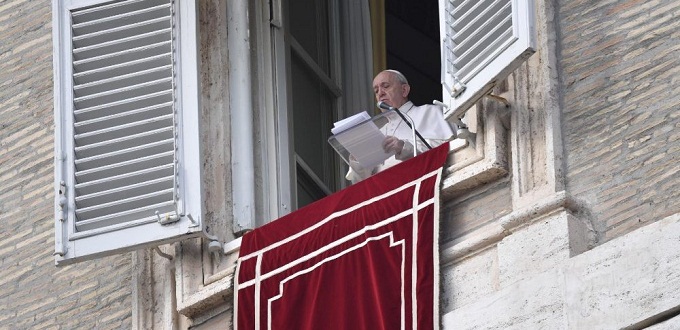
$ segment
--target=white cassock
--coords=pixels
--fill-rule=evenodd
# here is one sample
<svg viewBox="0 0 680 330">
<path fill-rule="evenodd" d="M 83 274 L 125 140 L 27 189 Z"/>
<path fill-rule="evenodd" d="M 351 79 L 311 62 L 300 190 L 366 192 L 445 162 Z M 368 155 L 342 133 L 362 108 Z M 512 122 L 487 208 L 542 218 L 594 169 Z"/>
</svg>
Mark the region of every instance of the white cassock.
<svg viewBox="0 0 680 330">
<path fill-rule="evenodd" d="M 444 119 L 442 107 L 430 104 L 419 106 L 415 106 L 410 100 L 403 105 L 399 109 L 402 113 L 411 118 L 422 137 L 434 148 L 451 139 L 454 134 L 452 129 L 448 122 Z M 385 169 L 393 166 L 403 161 L 413 157 L 413 135 L 412 131 L 402 119 L 389 121 L 381 130 L 385 136 L 394 136 L 403 141 L 404 141 L 404 146 L 400 154 L 391 157 L 385 160 L 384 163 L 373 168 L 363 168 L 355 161 L 350 161 L 350 169 L 346 175 L 346 179 L 356 183 L 368 177 Z M 421 154 L 429 149 L 416 137 L 416 147 L 417 154 Z"/>
</svg>

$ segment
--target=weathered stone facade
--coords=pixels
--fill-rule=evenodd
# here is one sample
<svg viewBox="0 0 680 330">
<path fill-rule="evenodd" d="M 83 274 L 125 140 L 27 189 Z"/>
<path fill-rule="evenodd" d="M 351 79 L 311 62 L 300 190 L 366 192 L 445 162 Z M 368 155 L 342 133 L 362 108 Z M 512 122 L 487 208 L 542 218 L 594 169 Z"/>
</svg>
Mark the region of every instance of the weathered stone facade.
<svg viewBox="0 0 680 330">
<path fill-rule="evenodd" d="M 680 133 L 676 130 L 680 127 L 680 99 L 678 95 L 680 60 L 677 55 L 679 49 L 680 28 L 677 22 L 680 6 L 672 1 L 603 1 L 595 4 L 586 1 L 564 2 L 560 9 L 561 61 L 562 102 L 568 191 L 583 204 L 593 222 L 600 242 L 604 242 L 663 218 L 677 213 L 680 196 L 680 178 L 678 161 Z"/>
<path fill-rule="evenodd" d="M 680 25 L 675 22 L 680 6 L 669 1 L 616 1 L 602 2 L 537 2 L 538 51 L 497 92 L 511 100 L 510 121 L 511 175 L 456 196 L 447 205 L 449 242 L 443 242 L 443 259 L 447 265 L 443 273 L 444 292 L 442 300 L 444 327 L 460 329 L 591 329 L 644 328 L 673 329 L 680 326 L 678 299 L 680 261 L 675 250 L 680 246 L 678 185 L 680 181 L 678 128 L 680 124 L 677 76 L 680 71 L 680 58 L 676 57 Z M 498 105 L 485 101 L 485 111 L 498 112 Z"/>
<path fill-rule="evenodd" d="M 0 329 L 129 329 L 132 321 L 132 261 L 129 253 L 57 269 L 54 264 L 54 174 L 52 54 L 52 15 L 50 1 L 0 1 L 0 188 L 0 304 Z"/>
<path fill-rule="evenodd" d="M 675 329 L 680 327 L 680 254 L 680 93 L 680 3 L 672 0 L 628 1 L 536 1 L 538 52 L 493 92 L 511 101 L 510 109 L 488 98 L 478 104 L 478 152 L 484 160 L 468 166 L 451 165 L 444 179 L 442 236 L 442 321 L 446 329 L 599 329 L 630 328 Z M 53 123 L 51 13 L 49 1 L 0 0 L 0 198 L 0 329 L 167 328 L 225 329 L 231 322 L 230 290 L 233 256 L 215 259 L 201 242 L 192 241 L 161 247 L 176 258 L 172 262 L 151 251 L 118 255 L 59 268 L 54 267 Z M 223 148 L 206 150 L 204 168 L 210 192 L 206 195 L 207 216 L 217 234 L 229 238 L 231 209 L 222 202 L 231 195 L 229 162 L 228 65 L 226 50 L 226 1 L 200 0 L 202 112 L 208 128 L 203 141 Z M 251 33 L 254 52 L 269 52 L 264 37 L 269 31 L 258 24 Z M 463 186 L 456 182 L 461 174 L 483 171 L 484 175 L 466 178 Z M 267 100 L 254 98 L 255 107 L 267 109 Z M 267 70 L 253 60 L 258 75 Z M 254 23 L 265 19 L 253 14 Z"/>
</svg>

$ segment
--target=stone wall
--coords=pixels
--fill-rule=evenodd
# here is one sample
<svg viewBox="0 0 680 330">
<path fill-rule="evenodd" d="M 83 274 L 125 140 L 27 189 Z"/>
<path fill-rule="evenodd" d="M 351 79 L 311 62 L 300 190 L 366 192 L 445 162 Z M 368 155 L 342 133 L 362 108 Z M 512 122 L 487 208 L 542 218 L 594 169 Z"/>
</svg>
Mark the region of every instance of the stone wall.
<svg viewBox="0 0 680 330">
<path fill-rule="evenodd" d="M 127 329 L 131 327 L 131 256 L 125 254 L 60 268 L 54 266 L 54 249 L 53 120 L 52 45 L 51 7 L 49 1 L 12 0 L 0 2 L 0 188 L 0 289 L 0 329 L 107 329 L 118 328 Z"/>
<path fill-rule="evenodd" d="M 511 125 L 503 124 L 508 130 L 509 174 L 446 200 L 443 210 L 442 318 L 446 328 L 547 328 L 564 329 L 644 327 L 671 329 L 680 327 L 678 314 L 680 221 L 679 110 L 680 43 L 679 2 L 670 0 L 580 1 L 538 2 L 539 51 L 509 79 L 508 87 L 500 92 L 513 103 Z M 175 288 L 182 297 L 195 297 L 184 285 L 189 281 L 199 286 L 225 270 L 227 263 L 201 264 L 200 259 L 209 257 L 198 242 L 188 242 L 178 247 L 174 256 L 198 262 L 179 261 L 179 285 L 175 287 L 171 262 L 164 260 L 158 268 L 143 265 L 156 256 L 148 251 L 137 255 L 135 263 L 127 253 L 61 268 L 54 267 L 53 208 L 53 118 L 51 9 L 48 1 L 15 0 L 0 2 L 0 303 L 0 329 L 49 328 L 112 328 L 151 327 L 177 323 L 175 309 L 204 305 L 208 299 L 174 301 Z M 218 97 L 227 87 L 211 84 L 225 80 L 223 34 L 202 34 L 202 67 L 204 119 L 210 122 L 215 141 L 228 142 L 226 98 Z M 224 149 L 208 151 L 206 168 L 216 187 L 206 199 L 209 219 L 228 218 L 230 211 L 221 192 L 229 186 L 228 173 L 221 171 L 229 161 Z M 214 281 L 224 282 L 217 306 L 198 310 L 203 328 L 219 328 L 230 321 L 228 275 Z M 215 1 L 202 1 L 201 29 L 213 29 L 218 21 L 208 14 L 218 7 Z M 216 232 L 228 233 L 229 228 L 216 226 Z M 493 102 L 485 101 L 481 109 L 494 107 Z M 181 272 L 183 266 L 192 266 L 191 271 Z M 191 323 L 181 318 L 181 328 Z M 206 64 L 220 69 L 207 70 Z"/>
<path fill-rule="evenodd" d="M 443 326 L 447 329 L 637 329 L 652 326 L 656 329 L 676 329 L 680 324 L 679 308 L 677 298 L 680 293 L 680 256 L 677 249 L 680 238 L 680 215 L 675 215 L 658 221 L 572 258 L 566 258 L 568 251 L 564 245 L 553 245 L 552 251 L 563 251 L 562 257 L 557 253 L 550 255 L 544 253 L 546 233 L 566 233 L 554 224 L 564 224 L 562 216 L 547 217 L 538 222 L 536 226 L 523 228 L 518 233 L 523 239 L 505 241 L 492 250 L 502 260 L 514 261 L 512 267 L 500 267 L 500 278 L 491 295 L 481 291 L 472 301 L 464 301 L 461 307 L 443 316 Z M 516 259 L 517 255 L 538 257 L 528 263 Z M 486 278 L 483 267 L 478 267 L 478 278 Z M 469 282 L 483 283 L 474 277 L 468 277 Z M 546 231 L 546 226 L 550 221 L 553 228 Z M 509 281 L 502 280 L 508 276 L 516 277 Z M 505 258 L 509 254 L 516 257 Z"/>
<path fill-rule="evenodd" d="M 537 2 L 538 51 L 508 79 L 509 92 L 500 95 L 512 100 L 510 132 L 512 170 L 508 177 L 480 187 L 447 202 L 443 228 L 454 231 L 443 234 L 442 258 L 445 262 L 442 275 L 442 322 L 446 329 L 641 329 L 676 329 L 680 324 L 680 307 L 678 303 L 680 259 L 676 251 L 680 245 L 680 167 L 677 156 L 680 150 L 680 98 L 678 91 L 680 25 L 677 21 L 680 3 L 667 1 L 577 1 Z"/>
<path fill-rule="evenodd" d="M 680 82 L 680 24 L 678 18 L 680 2 L 663 0 L 641 1 L 611 1 L 562 1 L 558 13 L 561 38 L 561 58 L 560 62 L 563 88 L 563 116 L 568 189 L 590 213 L 600 242 L 604 242 L 680 211 L 680 100 L 678 89 Z"/>
</svg>

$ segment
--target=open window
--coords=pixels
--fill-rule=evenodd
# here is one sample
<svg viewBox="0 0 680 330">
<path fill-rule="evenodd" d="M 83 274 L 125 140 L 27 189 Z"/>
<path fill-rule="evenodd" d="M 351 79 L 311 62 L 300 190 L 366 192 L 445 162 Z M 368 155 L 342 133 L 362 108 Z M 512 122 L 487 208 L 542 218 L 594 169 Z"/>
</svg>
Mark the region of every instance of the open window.
<svg viewBox="0 0 680 330">
<path fill-rule="evenodd" d="M 281 214 L 323 197 L 342 187 L 342 168 L 335 165 L 334 154 L 325 143 L 328 129 L 333 121 L 359 110 L 343 107 L 358 98 L 351 94 L 353 86 L 343 83 L 352 78 L 351 73 L 369 67 L 372 61 L 376 71 L 388 68 L 400 70 L 407 76 L 413 87 L 411 97 L 418 104 L 429 103 L 438 98 L 446 105 L 445 115 L 453 124 L 500 81 L 504 79 L 535 51 L 535 41 L 533 25 L 533 0 L 485 0 L 481 1 L 437 0 L 410 1 L 406 0 L 371 1 L 372 27 L 364 26 L 365 31 L 373 28 L 372 57 L 358 56 L 356 51 L 347 51 L 352 43 L 344 43 L 338 35 L 357 37 L 362 33 L 351 33 L 353 29 L 361 28 L 361 24 L 337 17 L 338 13 L 356 18 L 369 10 L 368 6 L 346 10 L 353 6 L 341 1 L 317 0 L 298 4 L 275 1 L 274 9 L 281 9 L 282 14 L 274 13 L 275 21 L 283 24 L 273 26 L 274 35 L 281 34 L 280 43 L 273 48 L 279 49 L 277 67 L 279 110 L 282 115 L 279 119 L 281 146 L 288 146 L 290 161 L 282 160 L 280 175 L 284 181 L 291 177 L 290 189 L 282 183 L 284 205 L 296 205 Z M 387 22 L 382 31 L 380 21 Z M 465 141 L 457 141 L 461 146 Z M 347 21 L 349 26 L 342 26 Z"/>
<path fill-rule="evenodd" d="M 332 158 L 335 154 L 325 142 L 333 121 L 359 111 L 375 109 L 371 86 L 373 57 L 386 57 L 375 52 L 379 42 L 366 36 L 375 28 L 365 15 L 378 13 L 385 20 L 385 8 L 368 7 L 366 3 L 340 0 L 287 1 L 281 0 L 249 2 L 251 48 L 258 64 L 248 68 L 259 87 L 252 95 L 239 95 L 256 99 L 254 108 L 258 111 L 252 131 L 267 147 L 255 150 L 256 158 L 262 160 L 261 182 L 244 182 L 253 185 L 264 216 L 256 218 L 247 228 L 255 228 L 341 188 L 345 171 Z M 231 293 L 233 262 L 241 240 L 234 240 L 224 245 L 222 259 L 214 258 L 205 243 L 182 242 L 179 271 L 184 276 L 177 306 L 181 313 L 188 316 L 203 313 L 208 305 L 217 306 Z M 489 180 L 507 173 L 505 129 L 496 118 L 491 120 L 478 109 L 471 109 L 468 122 L 479 121 L 476 141 L 453 153 L 457 160 L 449 162 L 442 193 L 454 194 L 456 189 L 465 189 L 480 182 L 479 177 Z M 424 32 L 433 39 L 426 56 L 422 48 L 411 43 L 423 35 L 400 33 L 400 41 L 412 49 L 413 58 L 424 58 L 430 67 L 413 62 L 406 63 L 414 72 L 388 65 L 405 73 L 411 82 L 419 88 L 436 90 L 437 96 L 427 95 L 414 101 L 419 104 L 441 98 L 439 18 L 443 8 L 437 0 L 392 0 L 384 5 L 402 5 L 417 6 L 425 4 L 432 10 L 418 16 L 433 20 L 433 26 Z M 422 88 L 417 77 L 428 75 L 433 82 Z M 222 5 L 232 13 L 241 14 L 231 2 Z M 484 93 L 469 97 L 470 105 L 482 97 Z M 408 8 L 403 11 L 413 17 L 415 12 Z M 200 33 L 217 33 L 206 29 Z M 203 254 L 202 259 L 195 257 L 196 253 Z M 502 66 L 486 65 L 491 69 Z M 387 68 L 377 65 L 376 70 Z M 399 48 L 395 53 L 404 54 Z"/>
<path fill-rule="evenodd" d="M 535 52 L 534 9 L 534 0 L 489 0 L 473 1 L 451 0 L 424 0 L 420 1 L 398 0 L 382 1 L 371 1 L 374 56 L 377 71 L 386 68 L 397 69 L 407 76 L 412 86 L 410 97 L 417 104 L 429 103 L 433 100 L 441 100 L 449 107 L 445 109 L 445 116 L 452 123 L 466 127 L 451 144 L 451 151 L 442 188 L 443 196 L 453 196 L 462 191 L 506 175 L 508 170 L 508 149 L 506 140 L 507 128 L 501 122 L 505 112 L 513 110 L 492 102 L 478 102 L 493 89 L 495 93 L 504 93 L 507 86 L 502 82 L 529 56 Z"/>
<path fill-rule="evenodd" d="M 55 261 L 59 265 L 198 235 L 202 229 L 198 91 L 196 51 L 196 10 L 194 1 L 150 0 L 53 0 L 55 112 Z"/>
</svg>

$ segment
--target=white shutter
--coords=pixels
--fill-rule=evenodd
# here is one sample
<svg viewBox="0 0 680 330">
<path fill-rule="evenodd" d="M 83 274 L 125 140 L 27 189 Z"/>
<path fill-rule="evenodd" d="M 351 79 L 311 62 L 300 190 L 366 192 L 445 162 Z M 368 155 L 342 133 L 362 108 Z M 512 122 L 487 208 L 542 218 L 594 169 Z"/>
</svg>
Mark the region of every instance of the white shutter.
<svg viewBox="0 0 680 330">
<path fill-rule="evenodd" d="M 447 118 L 451 117 L 458 118 L 495 85 L 499 81 L 504 79 L 535 51 L 534 12 L 533 0 L 439 0 L 440 8 L 440 33 L 442 37 L 441 47 L 443 100 L 449 107 L 445 114 Z"/>
<path fill-rule="evenodd" d="M 55 253 L 57 264 L 64 264 L 194 236 L 202 231 L 201 219 L 200 158 L 199 150 L 196 45 L 196 18 L 195 1 L 146 0 L 97 1 L 93 0 L 53 0 L 55 95 L 55 176 L 57 189 Z"/>
</svg>

